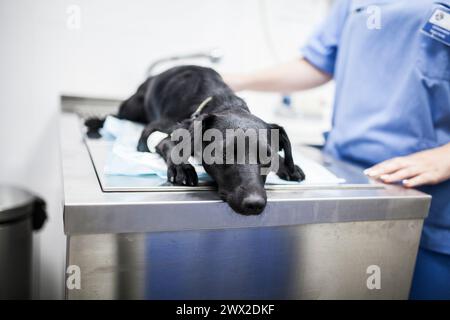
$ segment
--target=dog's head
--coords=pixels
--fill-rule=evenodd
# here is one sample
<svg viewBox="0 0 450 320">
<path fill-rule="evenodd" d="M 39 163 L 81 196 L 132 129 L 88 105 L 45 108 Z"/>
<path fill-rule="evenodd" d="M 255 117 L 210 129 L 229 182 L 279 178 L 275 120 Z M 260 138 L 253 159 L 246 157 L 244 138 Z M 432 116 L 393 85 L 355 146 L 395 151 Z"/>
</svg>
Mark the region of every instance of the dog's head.
<svg viewBox="0 0 450 320">
<path fill-rule="evenodd" d="M 190 120 L 189 128 L 193 150 L 192 154 L 201 161 L 206 172 L 213 178 L 217 185 L 220 197 L 229 204 L 234 211 L 246 215 L 256 215 L 261 213 L 266 206 L 267 198 L 264 186 L 269 171 L 277 169 L 278 151 L 284 147 L 278 143 L 286 140 L 281 136 L 286 135 L 280 126 L 268 124 L 250 113 L 244 112 L 234 113 L 204 114 L 194 120 Z"/>
</svg>

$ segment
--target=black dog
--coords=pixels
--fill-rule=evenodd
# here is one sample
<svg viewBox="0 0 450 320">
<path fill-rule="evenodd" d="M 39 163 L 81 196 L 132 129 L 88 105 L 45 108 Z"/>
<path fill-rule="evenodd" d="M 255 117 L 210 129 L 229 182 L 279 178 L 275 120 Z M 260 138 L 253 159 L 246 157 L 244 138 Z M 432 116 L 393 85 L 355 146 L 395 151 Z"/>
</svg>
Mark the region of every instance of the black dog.
<svg viewBox="0 0 450 320">
<path fill-rule="evenodd" d="M 277 174 L 281 179 L 300 181 L 305 178 L 303 171 L 293 163 L 290 142 L 283 128 L 274 124 L 268 124 L 251 114 L 245 102 L 237 96 L 233 92 L 224 82 L 219 74 L 212 69 L 196 66 L 180 66 L 168 70 L 156 76 L 150 77 L 140 86 L 135 94 L 121 104 L 117 117 L 145 124 L 145 128 L 137 146 L 139 151 L 148 152 L 147 139 L 153 132 L 158 131 L 170 134 L 178 128 L 183 127 L 191 130 L 194 120 L 201 121 L 203 130 L 214 128 L 223 133 L 228 129 L 267 129 L 278 129 L 279 135 L 279 150 L 272 151 L 279 162 Z M 268 166 L 258 159 L 258 163 L 232 164 L 208 164 L 202 161 L 205 171 L 214 179 L 217 184 L 220 197 L 230 205 L 236 212 L 247 215 L 261 213 L 266 205 L 266 194 L 264 187 L 267 175 L 261 173 L 262 166 Z M 198 182 L 197 175 L 193 166 L 187 163 L 175 164 L 170 154 L 177 143 L 167 137 L 156 146 L 156 150 L 165 160 L 168 166 L 167 177 L 173 184 L 195 186 Z M 96 121 L 91 120 L 86 122 L 87 126 L 91 128 L 90 133 L 100 126 Z M 208 101 L 200 111 L 199 106 L 209 98 L 212 98 Z M 277 155 L 280 150 L 284 150 L 284 158 Z M 200 141 L 201 145 L 205 146 L 206 142 Z"/>
</svg>

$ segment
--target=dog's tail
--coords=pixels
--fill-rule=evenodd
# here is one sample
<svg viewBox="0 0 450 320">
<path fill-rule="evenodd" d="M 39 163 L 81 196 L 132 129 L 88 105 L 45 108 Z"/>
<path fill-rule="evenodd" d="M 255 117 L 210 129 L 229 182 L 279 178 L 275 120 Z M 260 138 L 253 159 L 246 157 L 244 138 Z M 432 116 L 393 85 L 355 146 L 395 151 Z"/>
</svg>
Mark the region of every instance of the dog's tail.
<svg viewBox="0 0 450 320">
<path fill-rule="evenodd" d="M 99 131 L 103 126 L 105 121 L 105 118 L 101 118 L 94 117 L 86 119 L 84 123 L 87 128 L 87 136 L 92 139 L 97 139 L 101 137 L 101 135 Z"/>
</svg>

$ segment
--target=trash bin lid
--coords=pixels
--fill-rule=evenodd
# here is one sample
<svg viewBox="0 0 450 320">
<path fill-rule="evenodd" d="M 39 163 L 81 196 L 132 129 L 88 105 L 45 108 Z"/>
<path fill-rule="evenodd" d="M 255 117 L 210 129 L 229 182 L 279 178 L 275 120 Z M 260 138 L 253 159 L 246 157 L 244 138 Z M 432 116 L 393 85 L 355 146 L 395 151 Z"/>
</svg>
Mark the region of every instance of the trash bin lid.
<svg viewBox="0 0 450 320">
<path fill-rule="evenodd" d="M 32 205 L 35 199 L 35 197 L 30 193 L 26 191 L 16 187 L 8 186 L 4 185 L 0 185 L 0 223 L 3 223 L 21 218 L 26 215 L 30 215 L 32 212 Z"/>
</svg>

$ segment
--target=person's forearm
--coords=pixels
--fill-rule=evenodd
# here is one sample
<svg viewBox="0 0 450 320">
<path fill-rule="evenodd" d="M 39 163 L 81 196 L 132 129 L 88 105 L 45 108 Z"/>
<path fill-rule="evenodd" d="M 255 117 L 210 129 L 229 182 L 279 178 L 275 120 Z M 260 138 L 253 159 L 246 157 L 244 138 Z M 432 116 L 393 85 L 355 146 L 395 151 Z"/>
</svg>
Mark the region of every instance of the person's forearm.
<svg viewBox="0 0 450 320">
<path fill-rule="evenodd" d="M 262 91 L 267 91 L 287 93 L 309 89 L 319 86 L 328 82 L 332 77 L 328 74 L 323 72 L 312 65 L 304 59 L 297 59 L 274 67 L 249 74 L 239 75 L 224 75 L 225 82 L 235 91 L 247 90 Z"/>
</svg>

